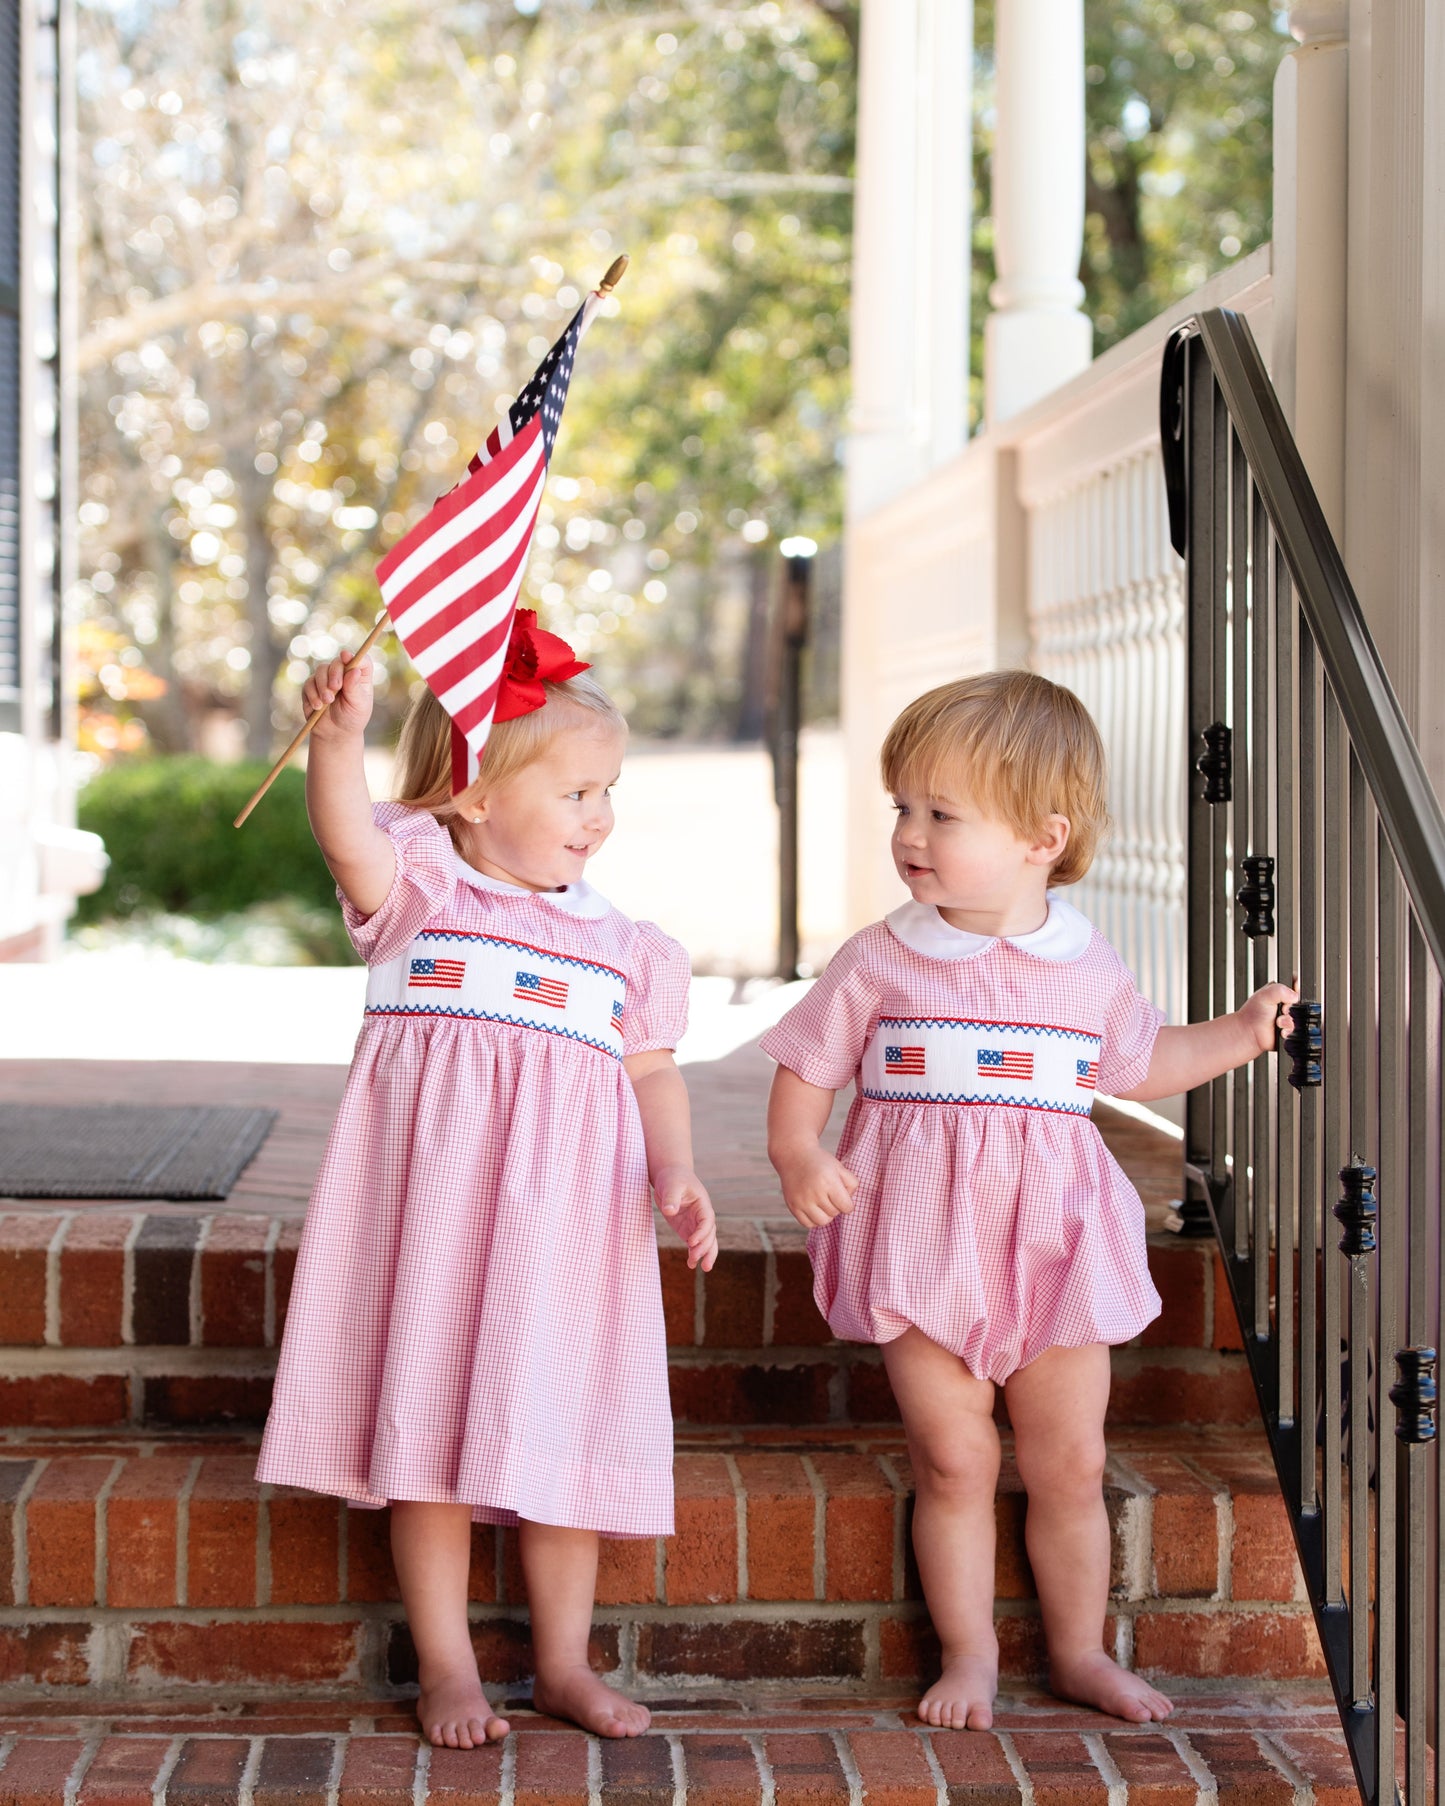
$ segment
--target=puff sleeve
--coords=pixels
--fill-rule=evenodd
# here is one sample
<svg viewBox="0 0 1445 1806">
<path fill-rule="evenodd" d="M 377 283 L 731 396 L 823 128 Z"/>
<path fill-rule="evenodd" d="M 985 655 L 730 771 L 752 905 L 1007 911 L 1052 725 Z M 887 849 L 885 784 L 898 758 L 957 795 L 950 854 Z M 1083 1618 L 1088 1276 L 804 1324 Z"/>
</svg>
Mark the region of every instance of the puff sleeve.
<svg viewBox="0 0 1445 1806">
<path fill-rule="evenodd" d="M 686 1028 L 691 971 L 689 955 L 683 947 L 650 922 L 641 922 L 630 966 L 623 1021 L 623 1057 L 649 1051 L 676 1048 Z"/>
<path fill-rule="evenodd" d="M 880 1014 L 879 989 L 864 960 L 857 936 L 841 947 L 806 996 L 761 1038 L 761 1051 L 811 1085 L 835 1092 L 854 1079 Z"/>
<path fill-rule="evenodd" d="M 1099 1065 L 1098 1091 L 1106 1096 L 1126 1093 L 1142 1083 L 1148 1072 L 1155 1040 L 1164 1020 L 1163 1012 L 1139 993 L 1132 974 L 1117 955 L 1117 983 L 1106 1014 Z"/>
<path fill-rule="evenodd" d="M 456 857 L 449 834 L 429 812 L 395 803 L 382 803 L 373 806 L 373 819 L 392 842 L 397 866 L 388 895 L 377 910 L 365 916 L 337 888 L 345 925 L 355 949 L 368 964 L 379 964 L 401 953 L 409 942 L 447 907 L 456 884 Z"/>
</svg>

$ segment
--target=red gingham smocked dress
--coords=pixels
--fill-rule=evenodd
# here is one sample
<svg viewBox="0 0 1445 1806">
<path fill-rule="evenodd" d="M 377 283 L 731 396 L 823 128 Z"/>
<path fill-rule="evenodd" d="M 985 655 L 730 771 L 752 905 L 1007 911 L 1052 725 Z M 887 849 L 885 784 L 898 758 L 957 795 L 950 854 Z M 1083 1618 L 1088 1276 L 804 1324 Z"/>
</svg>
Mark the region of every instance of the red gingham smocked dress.
<svg viewBox="0 0 1445 1806">
<path fill-rule="evenodd" d="M 378 1506 L 394 1499 L 468 1503 L 477 1522 L 534 1521 L 632 1537 L 673 1532 L 672 1438 L 660 1280 L 640 1116 L 620 1055 L 676 1046 L 685 1026 L 689 965 L 685 951 L 649 923 L 633 923 L 583 883 L 542 895 L 497 882 L 468 867 L 431 814 L 384 803 L 373 814 L 396 848 L 396 877 L 384 904 L 367 919 L 343 903 L 349 933 L 370 967 L 367 1010 L 345 1092 L 306 1217 L 257 1477 Z"/>
<path fill-rule="evenodd" d="M 1033 934 L 994 940 L 953 929 L 932 906 L 909 903 L 845 942 L 811 992 L 762 1038 L 763 1051 L 813 1085 L 834 1091 L 856 1079 L 858 1088 L 837 1153 L 859 1180 L 853 1207 L 808 1236 L 817 1303 L 838 1337 L 883 1344 L 914 1326 L 962 1359 L 975 1376 L 999 1382 L 1049 1348 L 1127 1342 L 1158 1314 L 1161 1305 L 1148 1271 L 1142 1203 L 1088 1118 L 1095 1089 L 1125 1093 L 1144 1079 L 1162 1014 L 1141 997 L 1119 955 L 1078 911 L 1051 895 L 1047 922 Z"/>
</svg>

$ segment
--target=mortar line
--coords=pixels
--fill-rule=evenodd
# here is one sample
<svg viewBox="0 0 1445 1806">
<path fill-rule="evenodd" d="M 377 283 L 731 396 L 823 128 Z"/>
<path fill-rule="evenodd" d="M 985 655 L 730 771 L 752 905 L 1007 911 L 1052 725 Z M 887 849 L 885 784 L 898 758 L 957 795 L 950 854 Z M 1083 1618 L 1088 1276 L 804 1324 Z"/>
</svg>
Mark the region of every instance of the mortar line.
<svg viewBox="0 0 1445 1806">
<path fill-rule="evenodd" d="M 134 1310 L 135 1276 L 135 1247 L 145 1220 L 145 1213 L 136 1213 L 131 1220 L 131 1227 L 123 1245 L 123 1286 L 121 1340 L 123 1346 L 135 1347 L 133 1314 Z"/>
<path fill-rule="evenodd" d="M 770 1348 L 774 1341 L 777 1301 L 780 1284 L 776 1251 L 765 1223 L 760 1220 L 755 1223 L 756 1231 L 761 1241 L 765 1257 L 763 1300 L 762 1344 L 764 1348 Z"/>
<path fill-rule="evenodd" d="M 931 1732 L 921 1729 L 918 1738 L 935 1785 L 935 1806 L 948 1806 L 948 1785 L 936 1752 L 933 1746 Z"/>
<path fill-rule="evenodd" d="M 1127 1783 L 1104 1742 L 1102 1734 L 1097 1732 L 1080 1733 L 1080 1739 L 1093 1760 L 1107 1787 L 1108 1806 L 1127 1806 Z"/>
<path fill-rule="evenodd" d="M 1208 1767 L 1193 1747 L 1187 1734 L 1182 1730 L 1161 1724 L 1158 1728 L 1174 1748 L 1199 1789 L 1201 1806 L 1208 1806 L 1208 1802 L 1217 1802 L 1218 1792 L 1216 1781 Z"/>
<path fill-rule="evenodd" d="M 279 1240 L 283 1219 L 273 1215 L 264 1241 L 263 1264 L 263 1336 L 265 1347 L 275 1347 L 277 1339 L 277 1311 L 275 1261 L 275 1253 Z"/>
<path fill-rule="evenodd" d="M 849 1806 L 863 1806 L 865 1790 L 846 1733 L 836 1729 L 828 1733 L 849 1786 Z"/>
<path fill-rule="evenodd" d="M 1253 1736 L 1263 1758 L 1281 1774 L 1294 1790 L 1294 1806 L 1309 1806 L 1313 1798 L 1313 1790 L 1303 1773 L 1284 1752 L 1275 1745 L 1270 1737 L 1261 1730 L 1251 1729 L 1248 1733 Z"/>
<path fill-rule="evenodd" d="M 28 1508 L 30 1500 L 50 1461 L 42 1456 L 36 1463 L 16 1499 L 13 1516 L 13 1595 L 17 1606 L 29 1607 L 28 1530 Z"/>
<path fill-rule="evenodd" d="M 744 1740 L 752 1751 L 758 1771 L 762 1793 L 761 1806 L 776 1806 L 776 1788 L 763 1737 L 760 1733 L 744 1733 Z"/>
<path fill-rule="evenodd" d="M 724 1458 L 733 1487 L 736 1519 L 737 1563 L 737 1597 L 739 1601 L 747 1600 L 749 1580 L 748 1569 L 747 1508 L 746 1494 L 741 1475 L 735 1456 L 729 1452 L 724 1452 Z"/>
<path fill-rule="evenodd" d="M 114 1457 L 110 1472 L 98 1492 L 95 1503 L 95 1566 L 93 1586 L 96 1603 L 101 1606 L 108 1605 L 108 1500 L 125 1464 L 123 1457 Z"/>
<path fill-rule="evenodd" d="M 60 1255 L 66 1237 L 77 1213 L 64 1212 L 46 1249 L 45 1275 L 44 1340 L 46 1347 L 60 1346 Z"/>
<path fill-rule="evenodd" d="M 65 1782 L 63 1798 L 66 1806 L 74 1806 L 82 1782 L 98 1751 L 103 1738 L 103 1732 L 94 1732 L 86 1741 Z"/>
<path fill-rule="evenodd" d="M 996 1728 L 993 1733 L 1013 1773 L 1020 1792 L 1020 1806 L 1035 1806 L 1035 1797 L 1031 1779 L 1011 1735 Z"/>
<path fill-rule="evenodd" d="M 251 1738 L 246 1762 L 238 1783 L 237 1806 L 253 1806 L 253 1790 L 259 1770 L 264 1742 L 264 1737 L 256 1736 Z"/>
<path fill-rule="evenodd" d="M 256 1558 L 255 1563 L 255 1593 L 258 1607 L 268 1607 L 271 1603 L 272 1588 L 270 1503 L 274 1489 L 267 1483 L 260 1486 L 257 1508 Z"/>
<path fill-rule="evenodd" d="M 432 1746 L 426 1738 L 418 1739 L 417 1755 L 414 1769 L 412 1793 L 413 1806 L 426 1806 L 429 1788 L 429 1774 Z"/>
<path fill-rule="evenodd" d="M 814 1546 L 813 1575 L 814 1601 L 821 1601 L 826 1598 L 827 1588 L 826 1527 L 826 1491 L 810 1456 L 805 1454 L 799 1457 L 814 1494 L 813 1542 Z"/>
<path fill-rule="evenodd" d="M 204 1347 L 204 1326 L 202 1300 L 202 1266 L 204 1252 L 216 1219 L 214 1213 L 201 1217 L 198 1236 L 192 1255 L 188 1287 L 189 1344 L 194 1347 Z"/>
<path fill-rule="evenodd" d="M 600 1741 L 589 1734 L 587 1741 L 587 1772 L 588 1806 L 602 1806 L 602 1759 Z"/>
<path fill-rule="evenodd" d="M 508 1735 L 502 1746 L 501 1765 L 499 1783 L 500 1795 L 499 1806 L 514 1806 L 516 1783 L 516 1760 L 517 1740 L 515 1736 Z M 431 1761 L 428 1753 L 428 1766 Z"/>
<path fill-rule="evenodd" d="M 687 1787 L 685 1758 L 681 1736 L 676 1733 L 665 1733 L 665 1739 L 670 1753 L 673 1778 L 673 1806 L 686 1806 Z"/>
<path fill-rule="evenodd" d="M 892 1590 L 895 1599 L 901 1599 L 904 1591 L 906 1568 L 906 1506 L 908 1489 L 904 1485 L 890 1454 L 880 1451 L 877 1456 L 879 1464 L 894 1493 Z"/>
<path fill-rule="evenodd" d="M 164 1806 L 167 1791 L 170 1779 L 179 1760 L 185 1740 L 184 1736 L 173 1737 L 163 1759 L 152 1788 L 152 1799 L 155 1806 Z"/>
<path fill-rule="evenodd" d="M 199 1456 L 193 1458 L 191 1466 L 177 1499 L 176 1524 L 176 1589 L 178 1606 L 188 1606 L 189 1571 L 188 1558 L 189 1523 L 189 1507 L 192 1493 L 200 1473 L 203 1457 Z"/>
</svg>

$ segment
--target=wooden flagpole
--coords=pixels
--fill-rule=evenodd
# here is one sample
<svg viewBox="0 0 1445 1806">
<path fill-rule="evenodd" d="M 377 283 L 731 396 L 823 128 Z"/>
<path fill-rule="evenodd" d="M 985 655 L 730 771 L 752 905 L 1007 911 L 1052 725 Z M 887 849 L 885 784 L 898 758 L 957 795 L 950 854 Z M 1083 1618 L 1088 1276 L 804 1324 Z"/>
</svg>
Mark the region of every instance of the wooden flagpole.
<svg viewBox="0 0 1445 1806">
<path fill-rule="evenodd" d="M 232 824 L 239 830 L 317 723 L 331 706 L 328 702 L 310 715 Z M 630 261 L 626 254 L 621 254 L 609 267 L 596 292 L 604 296 L 612 291 L 625 273 Z M 370 632 L 355 654 L 353 662 L 366 654 L 378 639 L 388 623 L 387 611 L 383 610 Z"/>
</svg>

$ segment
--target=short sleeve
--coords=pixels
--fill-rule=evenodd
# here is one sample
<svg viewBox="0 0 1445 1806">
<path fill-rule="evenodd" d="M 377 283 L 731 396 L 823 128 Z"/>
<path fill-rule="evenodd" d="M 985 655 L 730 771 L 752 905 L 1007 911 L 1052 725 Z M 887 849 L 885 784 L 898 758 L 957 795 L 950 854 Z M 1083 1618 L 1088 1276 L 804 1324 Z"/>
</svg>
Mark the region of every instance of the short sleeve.
<svg viewBox="0 0 1445 1806">
<path fill-rule="evenodd" d="M 809 1084 L 835 1092 L 853 1080 L 880 1013 L 878 987 L 862 958 L 856 937 L 839 949 L 809 993 L 761 1038 L 761 1051 Z"/>
<path fill-rule="evenodd" d="M 650 1051 L 676 1049 L 686 1029 L 691 970 L 688 952 L 653 924 L 642 921 L 630 966 L 623 1021 L 623 1057 Z"/>
<path fill-rule="evenodd" d="M 356 951 L 371 965 L 393 958 L 449 904 L 456 882 L 456 857 L 449 834 L 429 812 L 391 802 L 373 806 L 373 820 L 392 841 L 396 862 L 395 875 L 386 899 L 375 912 L 364 916 L 337 888 L 345 925 Z"/>
<path fill-rule="evenodd" d="M 1117 956 L 1117 985 L 1107 1011 L 1102 1040 L 1097 1090 L 1106 1095 L 1121 1095 L 1136 1088 L 1147 1076 L 1156 1037 L 1164 1021 L 1163 1012 L 1139 993 L 1132 974 Z"/>
</svg>

